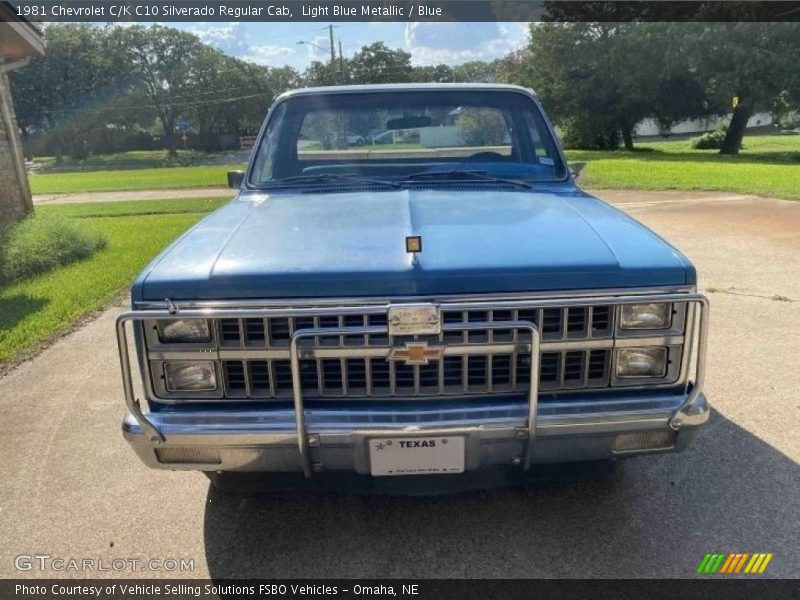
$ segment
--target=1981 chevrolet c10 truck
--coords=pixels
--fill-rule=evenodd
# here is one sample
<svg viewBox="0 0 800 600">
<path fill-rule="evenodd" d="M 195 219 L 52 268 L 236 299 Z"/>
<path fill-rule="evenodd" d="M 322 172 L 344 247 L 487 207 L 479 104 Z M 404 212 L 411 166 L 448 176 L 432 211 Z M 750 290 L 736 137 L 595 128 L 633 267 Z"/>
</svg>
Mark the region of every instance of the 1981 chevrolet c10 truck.
<svg viewBox="0 0 800 600">
<path fill-rule="evenodd" d="M 577 188 L 547 118 L 533 92 L 514 85 L 357 85 L 299 90 L 279 95 L 269 111 L 246 171 L 228 174 L 238 196 L 185 233 L 146 268 L 132 286 L 132 309 L 119 317 L 117 330 L 127 408 L 122 433 L 147 465 L 162 469 L 201 470 L 223 488 L 246 476 L 278 481 L 286 477 L 312 482 L 359 480 L 375 490 L 388 481 L 402 489 L 429 483 L 452 489 L 518 481 L 544 464 L 600 461 L 683 449 L 710 413 L 702 390 L 708 314 L 708 300 L 696 291 L 696 271 L 685 256 L 638 222 Z M 349 145 L 350 131 L 363 137 L 365 144 Z M 131 371 L 138 361 L 141 387 Z"/>
</svg>

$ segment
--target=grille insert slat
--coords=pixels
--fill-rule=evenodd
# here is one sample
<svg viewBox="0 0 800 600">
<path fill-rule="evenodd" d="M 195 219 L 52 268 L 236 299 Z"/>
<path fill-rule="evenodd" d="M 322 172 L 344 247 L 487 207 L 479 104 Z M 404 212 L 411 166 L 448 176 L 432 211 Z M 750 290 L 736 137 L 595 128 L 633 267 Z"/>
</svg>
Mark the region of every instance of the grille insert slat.
<svg viewBox="0 0 800 600">
<path fill-rule="evenodd" d="M 249 319 L 245 319 L 245 334 L 248 345 L 263 345 L 266 339 L 263 319 L 251 318 Z"/>
<path fill-rule="evenodd" d="M 594 306 L 592 309 L 592 317 L 591 326 L 592 334 L 595 335 L 610 334 L 612 327 L 612 306 Z"/>
<path fill-rule="evenodd" d="M 247 392 L 245 370 L 244 363 L 240 361 L 227 361 L 225 365 L 226 390 L 229 395 L 237 397 Z"/>
<path fill-rule="evenodd" d="M 407 397 L 441 395 L 471 395 L 484 393 L 523 392 L 530 386 L 531 357 L 529 353 L 500 354 L 490 355 L 446 356 L 427 365 L 407 365 L 401 362 L 389 362 L 384 358 L 300 359 L 300 378 L 304 395 L 311 397 L 340 397 L 344 396 L 381 397 Z M 558 352 L 542 352 L 540 356 L 539 382 L 541 391 L 602 387 L 609 381 L 610 349 Z M 244 361 L 232 360 L 223 361 L 227 394 L 231 397 L 290 397 L 292 389 L 289 361 L 277 359 Z"/>
<path fill-rule="evenodd" d="M 438 334 L 390 337 L 386 334 L 324 334 L 300 340 L 300 377 L 303 394 L 308 397 L 407 397 L 523 393 L 530 387 L 530 332 L 524 328 L 467 328 L 478 323 L 530 322 L 540 331 L 539 388 L 544 392 L 605 387 L 609 386 L 616 309 L 614 305 L 530 306 L 515 307 L 510 300 L 500 308 L 487 308 L 485 303 L 462 310 L 442 310 L 442 322 L 451 327 Z M 347 312 L 333 307 L 313 316 L 220 318 L 216 320 L 214 337 L 220 352 L 226 352 L 220 372 L 226 398 L 292 398 L 292 380 L 288 351 L 292 336 L 300 330 L 387 325 L 387 313 L 368 314 Z M 384 352 L 412 341 L 447 346 L 447 354 L 424 365 L 408 365 L 401 361 L 388 362 Z"/>
<path fill-rule="evenodd" d="M 499 322 L 515 320 L 528 321 L 539 327 L 544 342 L 596 338 L 607 338 L 612 336 L 614 311 L 611 305 L 559 308 L 520 308 L 488 309 L 461 311 L 442 311 L 442 321 L 446 324 L 472 324 L 480 322 Z M 219 318 L 218 334 L 221 347 L 269 348 L 284 349 L 288 347 L 292 334 L 296 331 L 304 329 L 373 326 L 387 326 L 387 314 L 351 314 L 341 315 L 333 313 L 313 317 Z M 517 339 L 527 342 L 531 335 L 525 330 L 478 330 L 444 331 L 435 339 L 444 344 L 483 344 L 511 342 Z M 321 335 L 315 338 L 314 344 L 320 347 L 337 347 L 388 346 L 390 341 L 386 334 Z"/>
<path fill-rule="evenodd" d="M 240 344 L 240 328 L 239 319 L 229 318 L 224 319 L 220 319 L 220 336 L 223 344 Z"/>
</svg>

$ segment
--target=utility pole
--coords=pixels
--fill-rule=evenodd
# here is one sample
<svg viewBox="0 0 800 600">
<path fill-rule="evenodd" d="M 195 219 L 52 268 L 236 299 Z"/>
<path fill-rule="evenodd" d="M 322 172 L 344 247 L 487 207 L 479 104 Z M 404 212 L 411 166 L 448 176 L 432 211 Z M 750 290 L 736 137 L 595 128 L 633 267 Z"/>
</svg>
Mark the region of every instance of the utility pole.
<svg viewBox="0 0 800 600">
<path fill-rule="evenodd" d="M 328 27 L 329 30 L 330 44 L 331 66 L 334 71 L 335 69 L 335 50 L 334 46 L 333 27 L 331 23 Z"/>
<path fill-rule="evenodd" d="M 344 82 L 344 67 L 342 47 L 341 38 L 338 40 L 339 54 L 339 82 L 340 84 Z"/>
</svg>

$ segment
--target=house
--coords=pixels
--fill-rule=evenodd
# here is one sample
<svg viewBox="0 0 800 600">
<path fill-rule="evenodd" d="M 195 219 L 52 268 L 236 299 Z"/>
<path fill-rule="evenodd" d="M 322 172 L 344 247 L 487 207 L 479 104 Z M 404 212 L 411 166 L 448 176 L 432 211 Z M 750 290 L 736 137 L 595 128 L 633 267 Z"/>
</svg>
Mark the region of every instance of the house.
<svg viewBox="0 0 800 600">
<path fill-rule="evenodd" d="M 41 32 L 29 23 L 16 17 L 14 8 L 7 2 L 0 2 L 0 223 L 21 218 L 32 211 L 31 195 L 26 173 L 20 137 L 12 100 L 8 75 L 9 71 L 26 66 L 31 58 L 45 56 L 45 42 Z"/>
</svg>

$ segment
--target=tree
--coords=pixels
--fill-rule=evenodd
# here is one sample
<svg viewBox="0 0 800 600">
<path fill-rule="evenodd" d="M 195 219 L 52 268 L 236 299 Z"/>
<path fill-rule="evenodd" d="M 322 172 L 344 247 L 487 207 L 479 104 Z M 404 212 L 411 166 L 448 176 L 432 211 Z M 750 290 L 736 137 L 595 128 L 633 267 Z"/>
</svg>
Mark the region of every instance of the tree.
<svg viewBox="0 0 800 600">
<path fill-rule="evenodd" d="M 536 75 L 531 68 L 534 60 L 531 51 L 527 48 L 521 48 L 506 55 L 494 63 L 492 69 L 492 79 L 503 83 L 523 85 L 529 85 L 536 79 Z"/>
<path fill-rule="evenodd" d="M 254 112 L 262 113 L 270 94 L 265 84 L 262 69 L 249 69 L 246 63 L 225 55 L 215 49 L 204 47 L 198 53 L 194 67 L 195 73 L 194 87 L 196 88 L 195 103 L 188 103 L 185 115 L 198 133 L 199 143 L 204 150 L 214 150 L 218 145 L 217 136 L 226 133 L 238 133 L 243 122 Z M 239 98 L 235 102 L 231 98 Z"/>
<path fill-rule="evenodd" d="M 382 42 L 376 42 L 368 46 L 365 46 L 349 60 L 347 72 L 350 82 L 358 84 L 406 82 L 411 80 L 413 70 L 410 61 L 412 55 L 402 50 L 393 50 L 389 48 Z"/>
<path fill-rule="evenodd" d="M 468 145 L 475 146 L 493 146 L 503 144 L 507 134 L 508 129 L 501 112 L 495 109 L 470 108 L 463 111 L 459 116 L 457 123 L 458 128 L 463 138 Z"/>
<path fill-rule="evenodd" d="M 150 103 L 163 129 L 165 145 L 171 154 L 176 154 L 176 125 L 184 106 L 196 95 L 198 76 L 198 62 L 204 46 L 194 34 L 158 25 L 147 27 L 138 25 L 127 28 L 114 28 L 118 51 L 130 59 L 136 87 Z"/>
<path fill-rule="evenodd" d="M 704 83 L 708 95 L 715 98 L 716 102 L 732 108 L 733 112 L 720 150 L 720 154 L 738 154 L 749 118 L 755 111 L 772 109 L 780 97 L 800 96 L 797 60 L 800 55 L 800 23 L 733 22 L 729 23 L 697 23 L 673 25 L 672 30 L 683 34 L 679 39 L 690 67 Z"/>
<path fill-rule="evenodd" d="M 271 68 L 266 69 L 266 79 L 268 88 L 276 95 L 288 90 L 300 87 L 302 79 L 299 73 L 293 68 L 289 66 L 283 66 L 285 67 Z"/>
<path fill-rule="evenodd" d="M 47 141 L 60 161 L 63 155 L 82 156 L 87 152 L 87 139 L 92 131 L 101 126 L 104 113 L 114 106 L 117 99 L 116 91 L 120 83 L 119 55 L 109 51 L 107 30 L 87 24 L 60 24 L 47 26 L 45 30 L 48 42 L 48 53 L 44 58 L 32 61 L 26 68 L 13 72 L 11 80 L 17 118 L 25 142 L 32 133 L 48 131 Z M 30 152 L 30 145 L 26 143 L 26 150 Z"/>
<path fill-rule="evenodd" d="M 568 145 L 592 148 L 616 148 L 621 128 L 628 142 L 633 125 L 643 117 L 638 96 L 639 87 L 623 84 L 619 66 L 622 51 L 617 47 L 630 25 L 606 23 L 543 23 L 530 25 L 530 43 L 526 51 L 508 58 L 517 63 L 511 67 L 501 65 L 500 72 L 518 73 L 541 97 L 548 106 L 555 121 L 561 125 Z"/>
<path fill-rule="evenodd" d="M 306 69 L 303 75 L 303 84 L 306 86 L 330 86 L 339 84 L 336 70 L 329 63 L 325 63 L 318 61 L 312 61 Z"/>
<path fill-rule="evenodd" d="M 450 66 L 443 64 L 432 66 L 418 66 L 413 68 L 411 77 L 413 81 L 422 83 L 435 82 L 433 83 L 454 82 L 454 74 L 453 70 Z"/>
<path fill-rule="evenodd" d="M 466 83 L 473 82 L 491 82 L 495 81 L 496 61 L 490 62 L 476 60 L 474 61 L 469 61 L 453 67 L 453 80 L 457 82 L 462 82 Z"/>
<path fill-rule="evenodd" d="M 49 44 L 47 56 L 12 74 L 12 90 L 27 152 L 54 152 L 59 158 L 64 154 L 82 158 L 91 152 L 102 153 L 153 147 L 153 133 L 160 129 L 167 147 L 174 151 L 176 147 L 176 128 L 181 119 L 187 122 L 185 130 L 198 136 L 200 146 L 208 150 L 219 149 L 222 134 L 255 133 L 260 126 L 269 103 L 277 94 L 298 85 L 299 74 L 290 67 L 273 69 L 231 57 L 201 42 L 195 37 L 167 27 L 100 28 L 87 24 L 55 24 L 45 26 Z"/>
<path fill-rule="evenodd" d="M 592 148 L 615 148 L 621 138 L 627 150 L 632 150 L 635 126 L 645 118 L 653 117 L 666 128 L 676 121 L 709 113 L 710 105 L 695 75 L 686 63 L 684 51 L 674 52 L 674 32 L 664 23 L 638 23 L 576 22 L 572 23 L 543 23 L 530 25 L 530 43 L 525 50 L 507 56 L 498 63 L 498 75 L 501 80 L 511 80 L 532 86 L 550 108 L 554 119 L 563 129 L 565 143 L 570 146 Z M 675 95 L 676 87 L 685 86 L 678 100 Z"/>
</svg>

